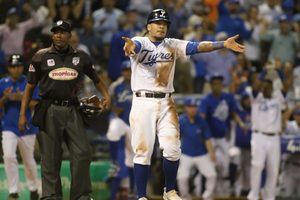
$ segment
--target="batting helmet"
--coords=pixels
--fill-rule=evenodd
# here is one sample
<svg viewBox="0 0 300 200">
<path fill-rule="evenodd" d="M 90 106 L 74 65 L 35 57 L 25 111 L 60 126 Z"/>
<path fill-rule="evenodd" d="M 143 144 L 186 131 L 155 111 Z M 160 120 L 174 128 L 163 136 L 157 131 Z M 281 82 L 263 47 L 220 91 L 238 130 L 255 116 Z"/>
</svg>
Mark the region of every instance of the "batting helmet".
<svg viewBox="0 0 300 200">
<path fill-rule="evenodd" d="M 156 9 L 154 10 L 150 13 L 148 17 L 147 24 L 152 23 L 158 21 L 164 21 L 168 23 L 169 24 L 171 23 L 169 19 L 169 16 L 167 12 L 163 9 Z"/>
<path fill-rule="evenodd" d="M 13 54 L 9 57 L 8 62 L 8 66 L 19 66 L 23 65 L 23 60 L 21 55 L 17 54 Z"/>
</svg>

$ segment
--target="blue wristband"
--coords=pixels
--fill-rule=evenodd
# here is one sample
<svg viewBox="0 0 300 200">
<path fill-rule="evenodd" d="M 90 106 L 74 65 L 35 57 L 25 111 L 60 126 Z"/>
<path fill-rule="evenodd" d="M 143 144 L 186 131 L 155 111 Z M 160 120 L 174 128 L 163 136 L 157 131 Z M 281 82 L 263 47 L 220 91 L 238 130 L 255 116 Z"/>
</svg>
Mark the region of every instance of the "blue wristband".
<svg viewBox="0 0 300 200">
<path fill-rule="evenodd" d="M 212 46 L 214 50 L 215 50 L 219 49 L 224 48 L 224 41 L 219 41 L 215 42 L 212 42 Z"/>
</svg>

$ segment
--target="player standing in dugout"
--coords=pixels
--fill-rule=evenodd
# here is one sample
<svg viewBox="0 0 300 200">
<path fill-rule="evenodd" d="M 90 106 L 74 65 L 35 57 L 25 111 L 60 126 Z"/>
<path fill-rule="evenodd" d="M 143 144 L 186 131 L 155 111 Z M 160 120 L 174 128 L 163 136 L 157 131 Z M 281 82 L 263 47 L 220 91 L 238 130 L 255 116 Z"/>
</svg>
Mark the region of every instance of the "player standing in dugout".
<svg viewBox="0 0 300 200">
<path fill-rule="evenodd" d="M 38 136 L 41 154 L 42 188 L 42 199 L 46 200 L 55 199 L 62 199 L 62 191 L 60 175 L 60 169 L 62 158 L 62 141 L 66 143 L 70 152 L 71 180 L 70 199 L 90 200 L 91 184 L 89 169 L 91 160 L 91 151 L 88 139 L 86 135 L 83 120 L 78 110 L 79 102 L 77 96 L 78 91 L 82 87 L 84 75 L 87 75 L 94 83 L 96 89 L 102 93 L 104 97 L 103 101 L 96 105 L 106 110 L 110 105 L 110 96 L 104 83 L 97 74 L 93 67 L 91 59 L 87 54 L 80 50 L 74 49 L 68 44 L 71 37 L 71 26 L 67 21 L 59 20 L 54 25 L 51 30 L 53 43 L 49 48 L 41 49 L 33 56 L 28 73 L 28 82 L 26 86 L 22 102 L 19 121 L 19 130 L 24 131 L 27 122 L 25 114 L 25 111 L 32 96 L 32 93 L 37 84 L 39 84 L 41 101 L 37 105 L 33 119 L 37 119 L 41 132 Z"/>
<path fill-rule="evenodd" d="M 227 48 L 237 52 L 244 52 L 244 46 L 239 44 L 235 41 L 238 37 L 238 35 L 229 38 L 225 41 L 211 42 L 206 41 L 200 42 L 194 42 L 181 40 L 170 38 L 165 38 L 170 24 L 168 13 L 162 9 L 155 9 L 149 14 L 147 22 L 147 33 L 145 37 L 136 37 L 132 38 L 122 37 L 125 41 L 124 49 L 125 55 L 130 56 L 132 72 L 131 84 L 133 92 L 133 99 L 130 117 L 130 124 L 132 135 L 132 143 L 134 154 L 134 170 L 138 196 L 139 199 L 146 199 L 146 189 L 150 164 L 150 160 L 153 150 L 155 139 L 155 135 L 157 134 L 160 146 L 163 151 L 163 167 L 165 178 L 165 185 L 163 197 L 166 200 L 179 200 L 181 199 L 175 190 L 177 170 L 181 153 L 178 120 L 174 102 L 170 95 L 174 92 L 173 81 L 174 77 L 175 63 L 177 58 L 185 58 L 196 53 L 207 52 L 223 48 Z"/>
</svg>

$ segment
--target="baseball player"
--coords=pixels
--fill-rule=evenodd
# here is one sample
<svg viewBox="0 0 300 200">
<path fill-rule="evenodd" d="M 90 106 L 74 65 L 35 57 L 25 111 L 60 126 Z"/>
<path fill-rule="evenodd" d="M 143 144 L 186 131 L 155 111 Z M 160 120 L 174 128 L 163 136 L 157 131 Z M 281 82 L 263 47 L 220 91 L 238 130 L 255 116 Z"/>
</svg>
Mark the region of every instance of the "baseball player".
<svg viewBox="0 0 300 200">
<path fill-rule="evenodd" d="M 183 199 L 191 199 L 189 192 L 188 181 L 190 174 L 191 169 L 195 166 L 206 179 L 205 191 L 202 196 L 204 200 L 211 200 L 213 197 L 213 193 L 215 186 L 216 180 L 215 159 L 215 154 L 212 146 L 211 139 L 211 134 L 208 126 L 206 122 L 197 114 L 198 108 L 197 100 L 188 98 L 185 101 L 185 113 L 180 116 L 179 119 L 181 137 L 182 145 L 182 154 L 179 166 L 177 180 L 179 188 L 179 191 Z"/>
<path fill-rule="evenodd" d="M 125 41 L 124 49 L 125 55 L 130 56 L 132 72 L 131 85 L 133 92 L 133 100 L 130 115 L 130 124 L 132 135 L 132 146 L 135 154 L 134 159 L 134 170 L 138 196 L 141 200 L 146 198 L 146 189 L 150 160 L 153 150 L 156 134 L 158 137 L 160 147 L 163 151 L 163 166 L 165 178 L 165 186 L 163 198 L 166 200 L 181 199 L 177 194 L 175 190 L 176 178 L 181 151 L 180 146 L 180 138 L 177 115 L 174 102 L 171 97 L 172 92 L 174 92 L 173 81 L 174 76 L 175 64 L 177 58 L 185 58 L 193 54 L 211 51 L 223 48 L 228 48 L 238 52 L 244 52 L 244 47 L 234 41 L 238 36 L 231 37 L 225 41 L 211 42 L 196 42 L 186 41 L 170 38 L 165 38 L 170 24 L 168 13 L 162 9 L 155 9 L 149 14 L 147 22 L 147 32 L 145 37 L 136 37 L 132 38 L 122 37 Z"/>
<path fill-rule="evenodd" d="M 203 118 L 207 120 L 209 126 L 212 134 L 214 148 L 215 148 L 217 156 L 217 168 L 219 168 L 218 178 L 223 179 L 218 182 L 217 188 L 221 194 L 229 193 L 229 188 L 227 188 L 224 182 L 224 178 L 229 177 L 229 164 L 230 160 L 229 155 L 229 141 L 227 138 L 230 131 L 230 121 L 235 113 L 237 107 L 236 102 L 232 94 L 223 92 L 223 76 L 219 74 L 214 74 L 210 79 L 210 83 L 212 92 L 208 94 L 204 97 L 202 102 L 200 106 L 200 114 Z"/>
<path fill-rule="evenodd" d="M 118 166 L 118 172 L 112 180 L 111 183 L 111 199 L 115 199 L 117 193 L 120 188 L 122 180 L 126 180 L 129 175 L 130 181 L 130 188 L 133 192 L 133 153 L 130 142 L 131 136 L 129 125 L 129 112 L 131 107 L 132 97 L 132 93 L 130 85 L 131 72 L 130 65 L 130 61 L 128 60 L 121 63 L 122 76 L 118 80 L 113 83 L 109 89 L 112 96 L 114 102 L 112 110 L 113 111 L 110 117 L 110 121 L 108 130 L 107 135 L 108 140 L 109 140 L 111 156 L 113 161 Z"/>
<path fill-rule="evenodd" d="M 279 135 L 282 130 L 282 111 L 285 107 L 285 100 L 280 90 L 273 91 L 273 83 L 271 80 L 263 78 L 261 89 L 258 93 L 253 91 L 251 95 L 251 117 L 252 127 L 251 150 L 251 182 L 250 180 L 251 189 L 248 195 L 248 200 L 258 200 L 259 198 L 260 187 L 262 170 L 266 167 L 266 179 L 264 189 L 262 193 L 262 198 L 265 200 L 274 200 L 276 193 L 276 186 L 280 163 L 280 140 Z"/>
<path fill-rule="evenodd" d="M 239 169 L 236 170 L 236 174 L 238 175 L 237 180 L 233 180 L 238 182 L 237 186 L 240 192 L 241 196 L 245 196 L 249 193 L 250 187 L 250 170 L 251 162 L 250 164 L 251 158 L 250 144 L 251 136 L 251 104 L 249 95 L 246 92 L 241 95 L 240 106 L 239 105 L 236 111 L 237 115 L 239 116 L 243 123 L 242 126 L 239 124 L 236 125 L 235 130 L 235 140 L 234 144 L 238 151 L 236 159 L 232 159 L 236 160 L 236 164 Z"/>
<path fill-rule="evenodd" d="M 30 200 L 38 200 L 38 195 L 37 191 L 38 187 L 37 182 L 37 165 L 34 159 L 34 150 L 36 135 L 38 133 L 38 129 L 29 122 L 29 124 L 25 132 L 21 133 L 18 129 L 18 120 L 23 92 L 27 82 L 26 77 L 22 74 L 24 69 L 21 56 L 16 54 L 10 56 L 8 66 L 9 76 L 5 77 L 0 80 L 0 105 L 3 109 L 2 124 L 3 129 L 2 134 L 2 140 L 3 156 L 5 171 L 7 178 L 9 194 L 9 200 L 17 199 L 19 197 L 18 193 L 20 189 L 19 186 L 19 176 L 18 163 L 16 153 L 18 147 L 22 158 L 25 169 L 25 174 L 28 187 L 30 191 Z M 31 101 L 31 106 L 37 103 L 34 99 L 38 99 L 37 90 L 35 90 L 33 96 L 33 101 Z M 26 113 L 27 118 L 31 119 L 31 110 L 27 108 Z"/>
<path fill-rule="evenodd" d="M 300 157 L 299 152 L 298 154 L 294 154 L 288 155 L 286 159 L 285 160 L 283 170 L 281 175 L 282 177 L 282 185 L 284 192 L 284 196 L 292 198 L 299 199 L 300 197 L 299 185 L 300 183 L 300 176 L 299 172 L 300 168 Z M 290 136 L 296 136 L 300 137 L 300 108 L 297 108 L 294 112 L 294 120 L 287 123 L 285 131 L 285 135 Z"/>
</svg>

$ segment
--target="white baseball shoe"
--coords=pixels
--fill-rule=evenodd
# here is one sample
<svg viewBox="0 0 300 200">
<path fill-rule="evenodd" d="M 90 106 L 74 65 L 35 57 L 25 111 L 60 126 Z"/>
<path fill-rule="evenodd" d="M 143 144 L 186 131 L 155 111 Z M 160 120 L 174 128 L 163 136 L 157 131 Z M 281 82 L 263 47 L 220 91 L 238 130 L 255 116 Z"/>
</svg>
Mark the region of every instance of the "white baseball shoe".
<svg viewBox="0 0 300 200">
<path fill-rule="evenodd" d="M 143 198 L 139 198 L 138 200 L 149 200 L 145 197 L 141 197 Z"/>
<path fill-rule="evenodd" d="M 165 200 L 182 200 L 175 190 L 172 190 L 168 192 L 167 193 L 165 188 L 164 187 L 164 191 L 163 198 Z"/>
</svg>

